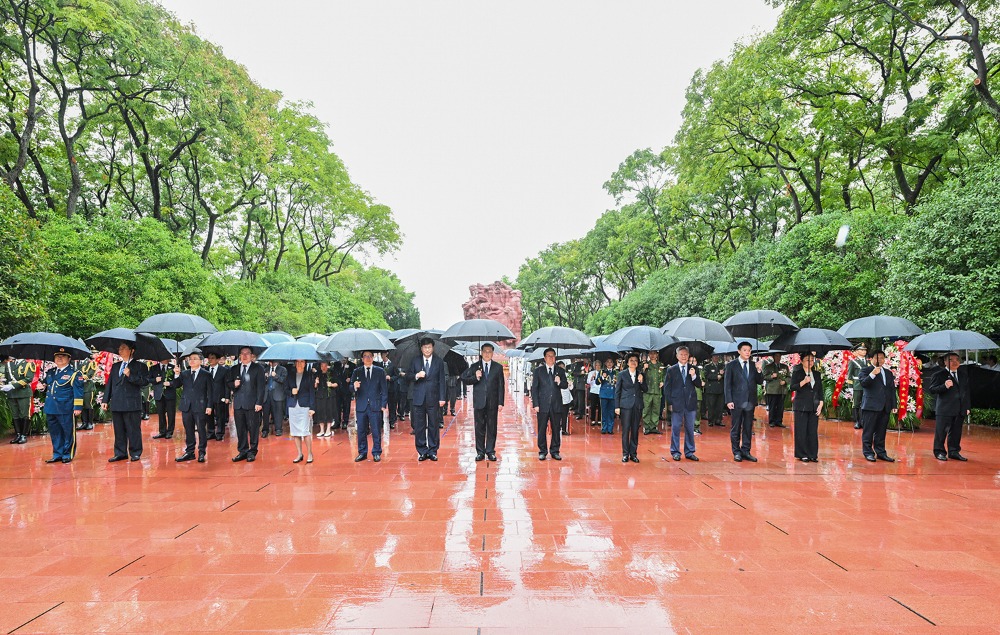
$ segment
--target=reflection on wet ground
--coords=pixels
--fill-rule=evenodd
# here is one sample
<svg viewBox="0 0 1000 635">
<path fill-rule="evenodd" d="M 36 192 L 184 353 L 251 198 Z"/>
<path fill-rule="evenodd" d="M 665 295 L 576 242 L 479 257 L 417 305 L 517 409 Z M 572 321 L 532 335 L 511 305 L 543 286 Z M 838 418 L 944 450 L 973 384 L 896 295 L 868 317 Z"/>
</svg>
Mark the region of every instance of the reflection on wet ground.
<svg viewBox="0 0 1000 635">
<path fill-rule="evenodd" d="M 439 462 L 417 462 L 407 421 L 390 433 L 382 463 L 354 463 L 354 432 L 316 439 L 316 463 L 292 465 L 295 449 L 289 437 L 263 438 L 257 463 L 231 463 L 232 442 L 210 442 L 208 463 L 174 463 L 184 439 L 148 440 L 142 462 L 110 464 L 111 425 L 79 435 L 79 457 L 70 465 L 45 465 L 51 448 L 46 438 L 0 447 L 0 628 L 4 633 L 273 631 L 369 633 L 430 632 L 434 633 L 779 632 L 807 629 L 822 633 L 997 632 L 996 569 L 1000 564 L 1000 433 L 968 427 L 962 449 L 969 463 L 935 461 L 931 451 L 933 422 L 917 432 L 889 432 L 888 446 L 897 463 L 866 463 L 860 452 L 860 434 L 849 423 L 822 422 L 819 463 L 802 464 L 792 457 L 792 430 L 758 427 L 753 442 L 760 463 L 733 463 L 726 428 L 707 428 L 697 440 L 700 463 L 670 460 L 668 434 L 640 437 L 640 464 L 621 464 L 620 438 L 576 420 L 563 444 L 563 462 L 538 462 L 532 420 L 520 395 L 510 395 L 500 419 L 497 463 L 474 461 L 473 416 L 460 401 L 458 417 L 446 417 Z M 147 436 L 156 430 L 155 420 L 144 425 Z"/>
</svg>

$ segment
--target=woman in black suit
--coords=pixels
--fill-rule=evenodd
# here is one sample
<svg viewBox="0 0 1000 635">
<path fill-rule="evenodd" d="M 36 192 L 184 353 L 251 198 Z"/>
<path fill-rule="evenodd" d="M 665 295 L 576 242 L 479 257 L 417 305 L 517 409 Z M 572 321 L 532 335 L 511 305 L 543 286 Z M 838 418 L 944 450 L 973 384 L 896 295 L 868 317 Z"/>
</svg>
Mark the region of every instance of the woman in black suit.
<svg viewBox="0 0 1000 635">
<path fill-rule="evenodd" d="M 794 395 L 793 407 L 794 421 L 794 435 L 795 457 L 804 462 L 817 462 L 818 452 L 818 418 L 823 406 L 824 390 L 820 373 L 813 368 L 815 357 L 811 352 L 802 355 L 801 364 L 794 368 L 790 381 L 790 388 Z"/>
</svg>

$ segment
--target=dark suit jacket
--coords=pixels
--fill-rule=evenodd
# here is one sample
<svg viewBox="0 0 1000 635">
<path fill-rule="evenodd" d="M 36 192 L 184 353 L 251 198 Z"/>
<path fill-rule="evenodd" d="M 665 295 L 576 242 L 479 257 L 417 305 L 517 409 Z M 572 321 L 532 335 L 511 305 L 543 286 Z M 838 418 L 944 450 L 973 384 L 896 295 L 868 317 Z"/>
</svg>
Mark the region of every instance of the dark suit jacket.
<svg viewBox="0 0 1000 635">
<path fill-rule="evenodd" d="M 220 364 L 216 366 L 216 373 L 212 383 L 211 401 L 215 404 L 225 399 L 230 399 L 230 391 L 227 383 L 228 375 L 230 368 Z M 201 368 L 210 374 L 210 378 L 212 368 L 206 365 Z M 215 405 L 211 406 L 215 409 Z"/>
<path fill-rule="evenodd" d="M 484 375 L 481 379 L 476 380 L 476 372 L 482 370 L 484 363 L 480 360 L 469 367 L 460 377 L 465 384 L 473 385 L 473 404 L 475 409 L 481 409 L 489 407 L 494 408 L 504 405 L 505 392 L 503 367 L 496 360 L 490 361 L 490 371 L 488 376 Z"/>
<path fill-rule="evenodd" d="M 793 411 L 815 412 L 819 405 L 824 400 L 824 389 L 819 371 L 811 370 L 814 382 L 814 386 L 799 384 L 808 377 L 800 364 L 793 367 L 789 383 L 789 390 L 794 394 L 793 405 Z"/>
<path fill-rule="evenodd" d="M 113 365 L 104 392 L 103 403 L 107 403 L 110 411 L 119 412 L 142 411 L 142 401 L 141 388 L 147 384 L 147 368 L 145 364 L 134 359 L 128 362 L 129 376 L 120 375 L 120 369 L 123 362 L 119 361 Z"/>
<path fill-rule="evenodd" d="M 898 398 L 894 375 L 883 365 L 881 374 L 885 375 L 884 384 L 881 376 L 871 377 L 874 367 L 870 365 L 861 371 L 859 383 L 865 388 L 862 403 L 862 410 L 881 412 L 889 412 L 897 407 Z"/>
<path fill-rule="evenodd" d="M 697 411 L 698 405 L 697 388 L 702 386 L 702 380 L 698 372 L 693 380 L 689 374 L 682 379 L 679 364 L 674 364 L 666 369 L 664 376 L 663 396 L 670 406 L 680 411 L 687 412 Z M 691 368 L 697 368 L 689 364 L 687 368 L 689 373 Z"/>
<path fill-rule="evenodd" d="M 411 404 L 419 406 L 430 406 L 446 400 L 446 379 L 443 359 L 432 355 L 429 374 L 421 379 L 415 379 L 416 374 L 423 371 L 423 355 L 418 355 L 410 365 L 408 374 L 413 380 L 413 391 Z"/>
<path fill-rule="evenodd" d="M 182 390 L 178 407 L 181 412 L 191 412 L 203 415 L 207 408 L 215 408 L 213 397 L 213 381 L 210 373 L 204 366 L 198 370 L 197 382 L 193 379 L 194 372 L 189 369 L 182 372 L 179 380 Z"/>
<path fill-rule="evenodd" d="M 742 361 L 738 358 L 727 363 L 724 375 L 724 397 L 725 403 L 733 403 L 736 409 L 745 410 L 753 409 L 758 404 L 757 385 L 763 384 L 763 378 L 752 360 L 748 361 L 749 367 L 749 383 L 743 371 Z"/>
<path fill-rule="evenodd" d="M 263 406 L 266 395 L 266 383 L 263 368 L 258 364 L 252 363 L 248 365 L 248 371 L 246 376 L 241 376 L 243 365 L 238 363 L 231 367 L 227 376 L 227 387 L 232 393 L 232 399 L 234 410 L 254 410 L 255 406 Z M 242 384 L 237 388 L 234 383 L 238 378 Z"/>
<path fill-rule="evenodd" d="M 379 410 L 387 407 L 388 397 L 388 389 L 384 369 L 378 366 L 373 365 L 371 371 L 371 380 L 367 379 L 365 366 L 361 365 L 355 369 L 350 381 L 350 390 L 355 393 L 356 406 L 358 410 L 370 412 Z M 360 388 L 355 390 L 354 385 L 357 380 L 361 383 Z"/>
<path fill-rule="evenodd" d="M 175 367 L 169 367 L 160 363 L 156 363 L 149 369 L 148 380 L 152 387 L 153 393 L 153 397 L 155 401 L 166 400 L 171 401 L 177 399 L 177 389 L 179 385 L 179 380 L 177 376 L 178 369 Z M 168 375 L 174 377 L 168 381 Z M 158 377 L 160 382 L 155 382 Z"/>
<path fill-rule="evenodd" d="M 642 382 L 633 382 L 629 370 L 625 369 L 619 373 L 615 387 L 615 408 L 627 409 L 642 408 L 643 404 L 642 395 L 647 390 L 644 377 Z M 636 380 L 642 374 L 641 370 L 636 369 Z"/>
<path fill-rule="evenodd" d="M 264 367 L 267 397 L 279 401 L 284 400 L 290 396 L 290 392 L 286 390 L 286 379 L 293 371 L 280 363 L 272 369 L 269 364 Z"/>
<path fill-rule="evenodd" d="M 928 391 L 937 395 L 935 410 L 936 414 L 942 416 L 964 416 L 971 408 L 971 394 L 970 387 L 971 381 L 965 368 L 960 366 L 957 372 L 958 380 L 954 381 L 951 388 L 945 387 L 945 381 L 952 378 L 947 368 L 941 368 L 935 374 L 928 387 Z"/>
<path fill-rule="evenodd" d="M 287 369 L 286 378 L 283 388 L 287 401 L 288 407 L 305 407 L 315 411 L 316 403 L 315 399 L 316 393 L 315 385 L 316 381 L 316 374 L 311 370 L 306 369 L 303 374 L 302 379 L 298 387 L 298 394 L 293 396 L 292 389 L 296 387 L 296 372 L 294 368 Z"/>
<path fill-rule="evenodd" d="M 566 408 L 562 401 L 561 390 L 568 386 L 565 371 L 557 366 L 554 367 L 554 376 L 561 378 L 558 386 L 549 376 L 547 366 L 543 363 L 533 371 L 530 393 L 533 407 L 538 407 L 541 414 L 550 412 L 558 414 L 565 412 Z"/>
</svg>

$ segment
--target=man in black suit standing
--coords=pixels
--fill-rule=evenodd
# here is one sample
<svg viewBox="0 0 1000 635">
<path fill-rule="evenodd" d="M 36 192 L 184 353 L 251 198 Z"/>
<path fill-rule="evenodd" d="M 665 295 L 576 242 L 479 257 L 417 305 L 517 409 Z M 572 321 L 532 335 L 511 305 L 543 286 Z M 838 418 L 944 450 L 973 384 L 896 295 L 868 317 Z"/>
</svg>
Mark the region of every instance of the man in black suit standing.
<svg viewBox="0 0 1000 635">
<path fill-rule="evenodd" d="M 282 436 L 282 427 L 285 417 L 287 397 L 285 387 L 288 373 L 286 367 L 272 360 L 264 369 L 266 385 L 264 406 L 262 412 L 262 431 L 261 435 L 264 439 L 268 436 L 272 418 L 274 422 L 275 436 Z"/>
<path fill-rule="evenodd" d="M 411 406 L 412 422 L 419 461 L 429 460 L 436 461 L 440 440 L 439 420 L 441 416 L 441 410 L 446 404 L 446 386 L 444 361 L 433 355 L 434 349 L 433 339 L 424 337 L 420 341 L 421 355 L 415 358 L 409 368 L 409 376 L 413 377 L 413 394 Z"/>
<path fill-rule="evenodd" d="M 177 381 L 176 376 L 177 370 L 173 360 L 165 360 L 150 369 L 152 373 L 150 377 L 154 401 L 156 402 L 159 425 L 159 432 L 151 438 L 160 438 L 171 439 L 175 429 L 175 422 L 177 406 Z"/>
<path fill-rule="evenodd" d="M 143 450 L 141 430 L 142 400 L 141 388 L 147 384 L 146 365 L 133 359 L 134 345 L 124 341 L 119 347 L 118 354 L 123 360 L 113 365 L 106 384 L 101 408 L 111 410 L 114 435 L 114 453 L 109 462 L 121 461 L 128 458 L 132 461 L 139 461 Z"/>
<path fill-rule="evenodd" d="M 898 397 L 893 373 L 884 367 L 885 353 L 878 349 L 871 357 L 872 364 L 861 371 L 860 382 L 864 389 L 862 405 L 863 430 L 862 437 L 863 453 L 866 460 L 874 462 L 878 459 L 889 462 L 895 461 L 886 454 L 885 443 L 887 427 L 890 415 L 897 412 Z"/>
<path fill-rule="evenodd" d="M 664 374 L 663 396 L 664 402 L 669 404 L 671 415 L 671 453 L 673 460 L 680 461 L 681 457 L 680 436 L 683 429 L 684 435 L 684 455 L 687 460 L 699 461 L 695 453 L 695 425 L 698 415 L 698 402 L 697 389 L 702 386 L 702 381 L 696 367 L 690 362 L 690 353 L 688 347 L 682 346 L 676 349 L 677 364 L 667 368 Z"/>
<path fill-rule="evenodd" d="M 556 367 L 556 354 L 554 348 L 546 348 L 543 354 L 545 362 L 533 371 L 530 392 L 533 409 L 537 416 L 537 425 L 539 460 L 544 461 L 550 452 L 553 460 L 561 460 L 560 450 L 561 442 L 559 416 L 566 408 L 562 400 L 561 390 L 568 385 L 564 369 Z M 551 427 L 551 443 L 548 443 L 548 431 Z"/>
<path fill-rule="evenodd" d="M 960 453 L 962 430 L 965 418 L 971 411 L 970 381 L 967 375 L 960 366 L 960 358 L 957 353 L 951 352 L 945 355 L 944 367 L 937 372 L 928 389 L 937 396 L 936 409 L 936 425 L 933 450 L 936 459 L 943 461 L 950 459 L 962 461 L 968 460 Z"/>
<path fill-rule="evenodd" d="M 763 378 L 754 363 L 750 361 L 752 346 L 749 342 L 743 341 L 738 344 L 739 356 L 727 364 L 724 376 L 724 393 L 727 406 L 731 412 L 732 426 L 730 435 L 732 451 L 736 462 L 748 461 L 757 462 L 756 458 L 750 453 L 754 419 L 754 410 L 757 404 L 757 386 L 763 382 Z"/>
<path fill-rule="evenodd" d="M 622 436 L 623 463 L 630 461 L 636 463 L 640 462 L 637 456 L 637 447 L 640 427 L 642 422 L 643 402 L 643 395 L 646 391 L 646 386 L 643 375 L 638 372 L 639 355 L 635 353 L 629 353 L 626 358 L 628 367 L 622 372 L 618 376 L 614 391 L 615 413 L 620 416 Z"/>
<path fill-rule="evenodd" d="M 206 370 L 212 379 L 213 384 L 212 389 L 212 414 L 209 419 L 207 426 L 209 438 L 214 438 L 219 441 L 224 440 L 224 435 L 229 419 L 230 391 L 228 385 L 228 376 L 229 368 L 222 365 L 219 356 L 215 353 L 208 353 L 206 357 L 209 365 Z"/>
<path fill-rule="evenodd" d="M 355 396 L 358 454 L 354 461 L 359 462 L 367 459 L 369 432 L 372 437 L 372 454 L 375 462 L 381 462 L 382 446 L 382 412 L 388 405 L 388 386 L 384 369 L 374 364 L 374 352 L 365 350 L 362 355 L 363 364 L 353 371 L 350 384 Z"/>
<path fill-rule="evenodd" d="M 503 367 L 492 360 L 494 349 L 492 344 L 484 343 L 481 347 L 481 360 L 468 368 L 460 377 L 465 385 L 473 384 L 473 398 L 475 429 L 476 461 L 481 461 L 487 458 L 491 461 L 496 461 L 495 447 L 499 410 L 503 408 L 505 395 Z"/>
<path fill-rule="evenodd" d="M 186 447 L 184 454 L 176 458 L 177 463 L 195 459 L 196 433 L 198 450 L 197 462 L 205 463 L 207 444 L 207 417 L 212 416 L 214 399 L 213 379 L 207 370 L 201 368 L 201 353 L 196 351 L 190 354 L 188 358 L 189 369 L 181 373 L 179 382 L 182 388 L 179 407 L 185 432 Z"/>
<path fill-rule="evenodd" d="M 260 415 L 266 395 L 266 384 L 263 370 L 260 365 L 253 362 L 252 348 L 244 347 L 240 349 L 239 362 L 230 369 L 227 384 L 232 393 L 235 427 L 237 438 L 238 454 L 232 458 L 233 462 L 243 461 L 254 462 L 258 451 L 258 438 L 260 430 Z"/>
<path fill-rule="evenodd" d="M 396 429 L 396 422 L 398 418 L 397 409 L 399 382 L 399 367 L 390 359 L 386 359 L 383 368 L 386 374 L 387 387 L 388 421 L 390 429 Z"/>
</svg>

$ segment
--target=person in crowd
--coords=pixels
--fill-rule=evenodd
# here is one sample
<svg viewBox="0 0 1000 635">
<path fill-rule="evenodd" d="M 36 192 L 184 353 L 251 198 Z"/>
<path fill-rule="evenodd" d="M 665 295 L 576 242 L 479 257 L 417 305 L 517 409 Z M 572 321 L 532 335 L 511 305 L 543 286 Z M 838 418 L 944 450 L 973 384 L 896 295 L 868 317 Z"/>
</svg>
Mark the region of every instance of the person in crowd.
<svg viewBox="0 0 1000 635">
<path fill-rule="evenodd" d="M 314 373 L 306 368 L 306 360 L 300 359 L 294 361 L 294 369 L 290 372 L 286 372 L 285 388 L 284 392 L 287 396 L 287 403 L 289 415 L 289 433 L 293 439 L 299 456 L 292 463 L 300 463 L 303 459 L 303 446 L 305 446 L 306 463 L 310 463 L 314 461 L 312 437 L 313 416 L 316 412 L 316 377 Z"/>
<path fill-rule="evenodd" d="M 660 417 L 662 410 L 662 393 L 664 382 L 665 368 L 659 363 L 659 351 L 649 351 L 648 360 L 642 364 L 642 374 L 645 380 L 646 389 L 642 395 L 643 405 L 642 411 L 643 415 L 643 434 L 661 434 L 659 427 Z"/>
<path fill-rule="evenodd" d="M 713 355 L 704 368 L 704 385 L 703 389 L 705 414 L 709 427 L 722 426 L 724 388 L 723 381 L 725 370 L 725 365 L 720 355 Z"/>
<path fill-rule="evenodd" d="M 786 395 L 789 391 L 788 383 L 790 372 L 789 365 L 782 363 L 782 353 L 774 353 L 763 361 L 760 369 L 764 379 L 764 389 L 765 399 L 768 415 L 768 426 L 774 428 L 784 428 L 783 419 Z"/>
<path fill-rule="evenodd" d="M 573 383 L 573 412 L 576 420 L 582 420 L 586 414 L 587 397 L 589 388 L 588 383 L 588 368 L 586 360 L 578 359 L 573 365 L 572 369 Z"/>
<path fill-rule="evenodd" d="M 446 405 L 444 409 L 449 410 L 452 417 L 456 415 L 455 409 L 459 395 L 461 381 L 460 376 L 451 373 L 446 369 Z"/>
<path fill-rule="evenodd" d="M 318 437 L 328 437 L 333 435 L 334 417 L 337 410 L 337 397 L 339 384 L 335 379 L 330 363 L 322 360 L 314 369 L 316 390 L 315 399 L 315 420 L 319 427 Z"/>
<path fill-rule="evenodd" d="M 275 436 L 283 436 L 283 424 L 285 417 L 287 396 L 285 388 L 289 369 L 275 361 L 269 361 L 267 366 L 263 367 L 265 373 L 266 389 L 266 394 L 262 412 L 262 426 L 261 437 L 266 438 L 269 434 L 272 422 L 273 422 Z"/>
<path fill-rule="evenodd" d="M 431 338 L 425 337 L 419 340 L 421 355 L 415 357 L 406 373 L 413 378 L 413 391 L 411 411 L 415 443 L 419 461 L 431 460 L 436 462 L 440 441 L 439 415 L 446 402 L 446 386 L 444 361 L 434 355 L 434 343 Z"/>
<path fill-rule="evenodd" d="M 589 402 L 590 426 L 597 426 L 602 424 L 601 411 L 600 413 L 601 400 L 600 393 L 601 389 L 601 385 L 599 381 L 599 375 L 601 371 L 599 362 L 595 361 L 594 365 L 587 375 L 588 396 Z"/>
<path fill-rule="evenodd" d="M 599 395 L 601 402 L 600 409 L 602 426 L 601 430 L 602 434 L 612 434 L 615 420 L 614 399 L 614 388 L 617 382 L 618 371 L 615 368 L 615 360 L 609 357 L 604 360 L 604 367 L 598 375 L 596 380 L 600 387 Z"/>
<path fill-rule="evenodd" d="M 803 462 L 818 462 L 818 419 L 823 407 L 824 391 L 821 373 L 813 368 L 815 357 L 812 353 L 806 353 L 801 356 L 801 363 L 794 368 L 789 381 L 790 389 L 794 396 L 792 405 L 794 421 L 794 457 Z M 763 371 L 766 377 L 768 371 Z"/>
<path fill-rule="evenodd" d="M 159 362 L 151 361 L 146 360 L 144 364 L 146 368 L 145 372 L 146 376 L 147 382 L 140 390 L 142 399 L 141 406 L 141 421 L 148 421 L 150 418 L 150 407 L 154 399 L 152 387 L 153 387 L 155 377 L 159 374 Z"/>
<path fill-rule="evenodd" d="M 885 438 L 890 415 L 897 412 L 898 397 L 893 373 L 885 366 L 885 353 L 877 349 L 870 358 L 872 364 L 863 368 L 860 382 L 864 389 L 864 398 L 862 404 L 862 415 L 863 423 L 862 444 L 863 454 L 866 460 L 874 462 L 878 459 L 893 463 L 895 459 L 888 456 L 885 446 Z"/>
<path fill-rule="evenodd" d="M 853 355 L 848 365 L 848 369 L 846 377 L 846 383 L 850 384 L 852 388 L 852 411 L 855 429 L 862 429 L 863 425 L 862 410 L 862 404 L 864 396 L 864 387 L 861 382 L 862 371 L 867 365 L 867 346 L 862 343 L 855 346 L 853 350 Z"/>
<path fill-rule="evenodd" d="M 177 407 L 177 384 L 176 375 L 177 369 L 175 359 L 162 361 L 154 367 L 151 377 L 153 389 L 153 398 L 157 405 L 158 423 L 158 433 L 151 438 L 160 438 L 171 439 L 174 433 Z"/>
<path fill-rule="evenodd" d="M 684 437 L 684 457 L 689 460 L 697 461 L 695 441 L 695 422 L 697 418 L 697 390 L 703 383 L 696 366 L 692 365 L 689 350 L 686 346 L 681 346 L 676 349 L 677 363 L 667 368 L 665 372 L 663 390 L 664 399 L 669 405 L 671 417 L 671 456 L 676 462 L 681 459 L 680 435 L 683 429 Z"/>
<path fill-rule="evenodd" d="M 409 399 L 411 392 L 411 387 L 412 383 L 409 377 L 406 376 L 402 369 L 397 366 L 396 372 L 397 376 L 396 382 L 397 386 L 397 400 L 396 405 L 397 411 L 396 415 L 397 421 L 405 421 L 409 416 Z"/>
<path fill-rule="evenodd" d="M 540 461 L 544 461 L 550 454 L 553 460 L 561 461 L 561 437 L 558 416 L 566 410 L 562 398 L 561 391 L 568 383 L 565 371 L 556 367 L 556 354 L 554 348 L 548 348 L 543 351 L 544 362 L 533 371 L 530 393 L 533 410 L 537 418 L 537 441 Z M 551 428 L 551 443 L 548 433 Z"/>
<path fill-rule="evenodd" d="M 374 352 L 365 350 L 362 355 L 362 366 L 355 369 L 351 377 L 350 388 L 354 393 L 356 406 L 357 436 L 358 453 L 354 460 L 356 462 L 367 460 L 368 450 L 368 435 L 372 435 L 372 454 L 375 462 L 380 462 L 382 453 L 382 411 L 388 406 L 387 383 L 384 369 L 374 365 Z"/>
<path fill-rule="evenodd" d="M 399 418 L 398 413 L 399 389 L 399 369 L 396 363 L 387 357 L 383 366 L 386 373 L 388 388 L 388 421 L 390 430 L 396 429 L 396 423 Z"/>
<path fill-rule="evenodd" d="M 967 369 L 961 367 L 959 353 L 951 352 L 944 356 L 944 367 L 937 372 L 927 391 L 937 395 L 935 429 L 933 445 L 933 454 L 938 460 L 945 461 L 949 459 L 961 461 L 968 461 L 961 453 L 961 442 L 963 427 L 966 418 L 971 412 L 970 382 Z"/>
<path fill-rule="evenodd" d="M 206 370 L 212 379 L 213 383 L 212 396 L 213 400 L 212 409 L 212 414 L 207 424 L 208 438 L 213 438 L 219 441 L 223 441 L 225 430 L 228 425 L 231 396 L 231 392 L 228 385 L 228 378 L 229 368 L 221 364 L 221 359 L 218 354 L 211 352 L 206 355 L 206 359 L 209 365 Z"/>
<path fill-rule="evenodd" d="M 1000 371 L 1000 364 L 998 364 L 997 356 L 993 354 L 988 354 L 990 355 L 985 356 L 983 363 L 981 367 L 988 370 L 995 371 Z"/>
<path fill-rule="evenodd" d="M 732 425 L 730 433 L 731 446 L 735 462 L 749 461 L 758 462 L 751 452 L 754 417 L 754 410 L 758 401 L 757 386 L 763 382 L 763 378 L 756 366 L 750 359 L 752 352 L 752 345 L 746 341 L 741 341 L 738 345 L 738 357 L 727 364 L 723 382 L 725 403 L 731 414 Z"/>
<path fill-rule="evenodd" d="M 564 410 L 556 415 L 556 419 L 562 435 L 571 435 L 569 420 L 570 411 L 573 401 L 573 385 L 571 379 L 571 373 L 567 371 L 565 362 L 560 360 L 555 364 L 558 368 L 562 369 L 567 378 L 567 384 L 560 389 L 561 398 L 564 406 Z"/>
<path fill-rule="evenodd" d="M 354 366 L 349 360 L 343 360 L 343 362 L 334 362 L 334 374 L 343 378 L 338 395 L 338 403 L 340 411 L 335 422 L 335 428 L 338 427 L 343 430 L 347 430 L 350 419 L 351 403 L 353 395 L 350 378 L 353 376 Z"/>
<path fill-rule="evenodd" d="M 29 413 L 33 392 L 31 386 L 36 370 L 35 362 L 24 360 L 17 361 L 12 356 L 7 356 L 0 370 L 3 388 L 11 412 L 14 434 L 10 444 L 26 444 L 30 431 L 30 424 Z"/>
<path fill-rule="evenodd" d="M 92 349 L 90 358 L 74 362 L 74 368 L 80 373 L 84 383 L 84 399 L 79 422 L 76 428 L 77 431 L 94 429 L 94 413 L 96 390 L 96 378 L 99 371 L 97 359 L 98 353 Z"/>
<path fill-rule="evenodd" d="M 219 402 L 214 393 L 216 383 L 209 369 L 202 368 L 202 353 L 196 350 L 187 357 L 188 368 L 180 373 L 178 382 L 181 388 L 179 408 L 185 433 L 185 452 L 174 460 L 178 462 L 185 462 L 195 459 L 195 450 L 197 446 L 197 461 L 202 464 L 206 461 L 207 443 L 209 436 L 209 421 L 213 411 L 213 405 Z"/>
<path fill-rule="evenodd" d="M 497 460 L 495 449 L 499 411 L 503 408 L 505 396 L 503 366 L 493 360 L 494 346 L 489 343 L 483 343 L 480 350 L 480 360 L 472 365 L 462 374 L 461 378 L 464 384 L 473 386 L 473 401 L 475 430 L 476 462 L 486 459 L 493 461 Z"/>
<path fill-rule="evenodd" d="M 70 463 L 75 456 L 76 448 L 75 428 L 73 422 L 74 415 L 79 415 L 82 409 L 84 393 L 83 378 L 70 364 L 71 355 L 63 350 L 54 354 L 55 368 L 50 369 L 45 375 L 44 382 L 39 384 L 39 388 L 47 393 L 43 409 L 50 435 L 53 449 L 52 457 L 46 463 Z"/>
<path fill-rule="evenodd" d="M 702 385 L 696 387 L 696 393 L 697 407 L 694 422 L 694 436 L 702 436 L 701 427 L 701 418 L 698 413 L 702 412 L 702 392 L 703 384 L 702 369 L 698 362 L 697 358 L 692 355 L 689 359 L 689 365 L 695 369 L 699 377 L 702 378 Z"/>
<path fill-rule="evenodd" d="M 260 429 L 260 417 L 266 397 L 266 385 L 263 368 L 252 361 L 254 356 L 250 347 L 240 348 L 239 362 L 229 370 L 227 384 L 232 396 L 235 429 L 237 440 L 237 455 L 232 458 L 233 462 L 245 461 L 254 462 L 258 453 L 258 440 Z"/>
<path fill-rule="evenodd" d="M 614 389 L 614 412 L 620 416 L 621 424 L 623 463 L 631 461 L 635 463 L 640 462 L 637 456 L 637 448 L 644 404 L 643 396 L 647 389 L 647 385 L 643 373 L 638 371 L 639 355 L 633 352 L 626 356 L 627 368 L 617 376 Z"/>
<path fill-rule="evenodd" d="M 139 460 L 143 450 L 141 428 L 142 405 L 143 401 L 142 388 L 148 384 L 146 365 L 134 359 L 134 344 L 126 342 L 119 345 L 118 354 L 121 360 L 113 365 L 106 384 L 102 404 L 102 409 L 110 408 L 114 434 L 114 450 L 109 462 L 123 461 L 127 458 L 134 462 Z"/>
</svg>

